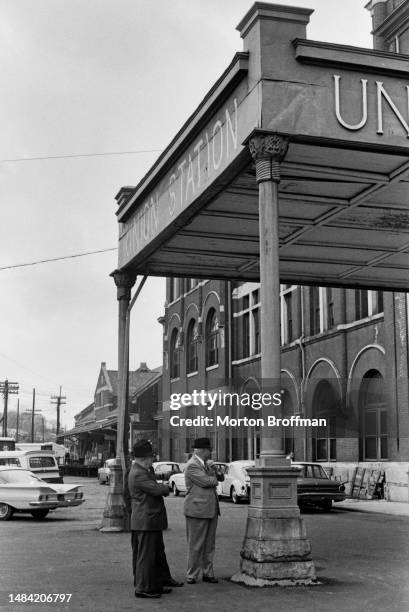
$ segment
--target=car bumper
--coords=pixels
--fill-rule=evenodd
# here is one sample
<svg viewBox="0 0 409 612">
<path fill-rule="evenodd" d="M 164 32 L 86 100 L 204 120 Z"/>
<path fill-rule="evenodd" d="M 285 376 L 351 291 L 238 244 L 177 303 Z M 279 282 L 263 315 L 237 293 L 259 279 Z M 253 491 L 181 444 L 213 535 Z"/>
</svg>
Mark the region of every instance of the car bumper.
<svg viewBox="0 0 409 612">
<path fill-rule="evenodd" d="M 57 505 L 58 508 L 63 507 L 72 507 L 81 505 L 85 500 L 83 499 L 76 499 L 72 500 L 69 500 L 59 501 Z"/>
<path fill-rule="evenodd" d="M 298 503 L 317 503 L 330 500 L 334 502 L 340 502 L 345 500 L 346 498 L 345 494 L 339 493 L 302 493 L 297 496 Z"/>
<path fill-rule="evenodd" d="M 29 502 L 29 506 L 34 508 L 47 509 L 54 509 L 59 506 L 57 502 L 52 502 L 32 501 L 34 502 Z M 17 507 L 19 510 L 18 506 L 14 506 Z"/>
</svg>

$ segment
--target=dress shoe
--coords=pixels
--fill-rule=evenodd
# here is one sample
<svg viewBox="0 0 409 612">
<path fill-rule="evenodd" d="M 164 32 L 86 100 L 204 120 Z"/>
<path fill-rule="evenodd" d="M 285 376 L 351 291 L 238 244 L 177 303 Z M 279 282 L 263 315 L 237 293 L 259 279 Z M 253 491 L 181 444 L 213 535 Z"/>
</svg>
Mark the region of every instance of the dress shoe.
<svg viewBox="0 0 409 612">
<path fill-rule="evenodd" d="M 140 598 L 157 598 L 161 597 L 161 593 L 157 592 L 143 592 L 135 591 L 135 597 Z"/>
<path fill-rule="evenodd" d="M 168 594 L 172 592 L 172 588 L 171 588 L 167 586 L 163 586 L 161 589 L 160 593 L 163 594 Z"/>
<path fill-rule="evenodd" d="M 182 587 L 184 583 L 176 580 L 173 578 L 170 579 L 163 583 L 164 586 L 173 587 Z"/>
<path fill-rule="evenodd" d="M 203 582 L 206 582 L 214 584 L 214 583 L 218 583 L 218 579 L 214 577 L 210 576 L 203 576 Z"/>
<path fill-rule="evenodd" d="M 187 578 L 186 581 L 188 584 L 194 584 L 196 583 L 196 579 L 192 578 Z"/>
</svg>

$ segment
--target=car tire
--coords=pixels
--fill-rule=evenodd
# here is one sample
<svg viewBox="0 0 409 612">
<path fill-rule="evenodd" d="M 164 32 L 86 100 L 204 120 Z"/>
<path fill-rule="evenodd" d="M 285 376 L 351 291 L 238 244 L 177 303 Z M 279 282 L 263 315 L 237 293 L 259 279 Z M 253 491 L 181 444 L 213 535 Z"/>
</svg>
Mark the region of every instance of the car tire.
<svg viewBox="0 0 409 612">
<path fill-rule="evenodd" d="M 9 520 L 12 516 L 14 512 L 14 508 L 13 508 L 7 504 L 3 503 L 0 503 L 0 520 L 4 521 Z"/>
<path fill-rule="evenodd" d="M 32 510 L 31 513 L 33 517 L 33 518 L 41 520 L 45 518 L 48 514 L 49 513 L 49 509 L 40 509 L 36 510 Z"/>
<path fill-rule="evenodd" d="M 173 494 L 175 497 L 179 496 L 179 492 L 180 493 L 175 483 L 173 483 L 172 486 L 172 490 Z"/>
<path fill-rule="evenodd" d="M 331 511 L 332 507 L 332 500 L 323 500 L 325 501 L 321 502 L 320 506 L 323 510 L 328 512 Z"/>
<path fill-rule="evenodd" d="M 232 487 L 231 490 L 230 495 L 231 499 L 234 504 L 238 504 L 240 503 L 240 499 L 234 487 Z"/>
</svg>

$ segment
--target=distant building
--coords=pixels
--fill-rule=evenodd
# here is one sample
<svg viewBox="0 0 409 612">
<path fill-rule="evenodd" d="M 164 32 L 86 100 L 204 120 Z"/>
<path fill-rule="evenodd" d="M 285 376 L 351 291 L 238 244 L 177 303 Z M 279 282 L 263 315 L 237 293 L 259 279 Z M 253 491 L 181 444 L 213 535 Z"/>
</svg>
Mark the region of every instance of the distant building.
<svg viewBox="0 0 409 612">
<path fill-rule="evenodd" d="M 87 465 L 100 464 L 108 458 L 116 456 L 117 427 L 118 423 L 118 372 L 114 370 L 108 370 L 105 362 L 102 361 L 94 394 L 94 401 L 74 416 L 75 424 L 74 428 L 58 436 L 58 441 L 64 440 L 64 444 L 70 449 L 70 459 Z M 157 428 L 154 416 L 157 411 L 161 380 L 161 367 L 151 371 L 145 363 L 141 363 L 139 368 L 129 373 L 129 410 L 132 415 L 131 419 L 132 439 L 137 437 L 139 431 L 147 431 L 151 438 L 157 439 Z"/>
</svg>

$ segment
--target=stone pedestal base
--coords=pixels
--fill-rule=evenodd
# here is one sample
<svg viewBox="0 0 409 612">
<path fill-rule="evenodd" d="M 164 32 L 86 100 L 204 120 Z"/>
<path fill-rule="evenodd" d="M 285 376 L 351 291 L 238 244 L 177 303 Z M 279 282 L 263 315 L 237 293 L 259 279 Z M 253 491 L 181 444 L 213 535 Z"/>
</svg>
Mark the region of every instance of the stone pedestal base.
<svg viewBox="0 0 409 612">
<path fill-rule="evenodd" d="M 110 488 L 107 497 L 103 514 L 102 522 L 99 528 L 100 532 L 104 533 L 129 531 L 129 519 L 124 507 L 123 496 L 123 480 L 121 463 L 119 458 L 116 459 L 116 464 L 110 467 L 111 471 Z"/>
<path fill-rule="evenodd" d="M 240 571 L 232 577 L 233 581 L 252 586 L 269 586 L 312 585 L 317 583 L 314 565 L 311 556 L 311 548 L 297 503 L 297 476 L 300 470 L 287 465 L 263 466 L 248 469 L 251 481 L 251 498 L 245 536 L 241 553 Z"/>
</svg>

